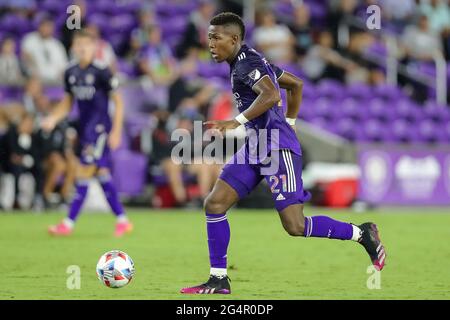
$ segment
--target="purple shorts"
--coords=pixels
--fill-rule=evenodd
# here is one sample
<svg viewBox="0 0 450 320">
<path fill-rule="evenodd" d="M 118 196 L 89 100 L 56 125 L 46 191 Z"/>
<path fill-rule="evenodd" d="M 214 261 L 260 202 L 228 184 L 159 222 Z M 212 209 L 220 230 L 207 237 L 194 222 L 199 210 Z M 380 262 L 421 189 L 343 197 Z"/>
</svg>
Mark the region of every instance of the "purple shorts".
<svg viewBox="0 0 450 320">
<path fill-rule="evenodd" d="M 101 133 L 98 137 L 94 143 L 80 142 L 80 162 L 84 165 L 94 165 L 98 168 L 108 168 L 110 165 L 110 150 L 108 144 L 108 133 Z"/>
<path fill-rule="evenodd" d="M 288 149 L 274 150 L 271 151 L 271 156 L 261 163 L 253 163 L 249 161 L 239 161 L 243 156 L 243 149 L 240 149 L 228 162 L 223 169 L 220 178 L 232 187 L 238 193 L 240 200 L 246 196 L 265 178 L 269 186 L 276 209 L 280 211 L 293 204 L 302 204 L 311 198 L 311 194 L 303 189 L 302 174 L 302 157 L 292 152 Z"/>
</svg>

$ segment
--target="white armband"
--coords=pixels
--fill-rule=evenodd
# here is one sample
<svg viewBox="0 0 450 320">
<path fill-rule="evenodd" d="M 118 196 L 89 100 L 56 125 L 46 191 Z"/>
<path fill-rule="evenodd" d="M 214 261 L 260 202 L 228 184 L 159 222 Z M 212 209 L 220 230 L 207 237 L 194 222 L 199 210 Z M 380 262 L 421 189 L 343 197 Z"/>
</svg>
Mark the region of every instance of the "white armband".
<svg viewBox="0 0 450 320">
<path fill-rule="evenodd" d="M 296 122 L 296 119 L 294 118 L 286 118 L 287 123 L 292 126 L 294 126 Z"/>
<path fill-rule="evenodd" d="M 239 115 L 235 117 L 235 120 L 239 122 L 242 126 L 243 125 L 249 121 L 241 112 Z"/>
</svg>

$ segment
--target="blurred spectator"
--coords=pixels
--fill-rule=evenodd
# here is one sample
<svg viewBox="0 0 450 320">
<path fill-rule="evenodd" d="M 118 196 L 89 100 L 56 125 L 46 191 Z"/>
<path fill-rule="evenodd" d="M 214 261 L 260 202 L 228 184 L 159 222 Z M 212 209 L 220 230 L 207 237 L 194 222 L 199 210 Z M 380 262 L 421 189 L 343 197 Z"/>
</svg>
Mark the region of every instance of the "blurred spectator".
<svg viewBox="0 0 450 320">
<path fill-rule="evenodd" d="M 74 181 L 76 158 L 74 152 L 74 136 L 69 134 L 74 130 L 68 126 L 67 121 L 63 121 L 50 133 L 40 131 L 36 134 L 40 145 L 40 158 L 44 173 L 43 193 L 44 203 L 48 205 L 54 205 L 60 203 L 61 201 L 68 202 Z M 36 78 L 31 78 L 27 83 L 24 98 L 24 104 L 26 109 L 29 114 L 34 115 L 35 123 L 39 124 L 41 119 L 47 115 L 53 107 L 47 97 L 43 94 L 41 82 Z M 59 180 L 63 176 L 65 177 L 62 184 L 60 196 L 54 192 Z"/>
<path fill-rule="evenodd" d="M 194 110 L 185 110 L 174 115 L 172 121 L 176 122 L 175 129 L 183 129 L 185 134 L 184 139 L 179 142 L 170 141 L 170 131 L 165 121 L 160 121 L 159 125 L 154 131 L 152 135 L 153 152 L 152 153 L 152 160 L 156 165 L 160 165 L 168 179 L 168 183 L 179 206 L 184 206 L 189 202 L 193 202 L 201 207 L 202 202 L 211 190 L 221 171 L 221 166 L 216 164 L 207 164 L 201 159 L 197 165 L 194 157 L 198 150 L 203 148 L 202 141 L 194 141 L 194 136 L 193 132 L 194 126 L 194 121 L 201 121 L 204 119 Z M 200 189 L 200 198 L 196 199 L 190 199 L 183 180 L 183 173 L 188 173 L 195 176 Z M 186 157 L 190 158 L 192 164 L 177 164 L 171 159 L 172 148 L 179 143 L 185 143 L 186 150 L 191 150 L 191 155 L 182 154 L 176 156 Z"/>
<path fill-rule="evenodd" d="M 379 65 L 365 58 L 366 53 L 374 44 L 376 40 L 372 33 L 365 32 L 355 32 L 350 35 L 349 44 L 347 48 L 344 52 L 346 58 L 361 67 L 356 68 L 351 72 L 347 73 L 347 83 L 352 82 L 366 82 L 373 85 L 385 83 L 385 76 Z"/>
<path fill-rule="evenodd" d="M 188 105 L 194 105 L 204 114 L 212 98 L 216 93 L 214 85 L 208 82 L 208 80 L 198 75 L 201 62 L 199 59 L 199 51 L 193 50 L 183 59 L 179 61 L 177 67 L 179 76 L 177 78 L 169 88 L 168 93 L 168 111 L 172 113 L 174 112 L 183 105 L 186 99 L 190 99 Z"/>
<path fill-rule="evenodd" d="M 441 35 L 442 39 L 443 47 L 445 51 L 446 60 L 450 60 L 450 10 L 448 0 L 427 0 L 429 1 L 422 0 L 420 8 L 421 13 L 427 16 L 430 24 L 430 29 Z"/>
<path fill-rule="evenodd" d="M 217 7 L 221 8 L 220 9 L 220 12 L 232 12 L 242 17 L 244 17 L 244 7 L 246 6 L 245 1 L 236 1 L 222 0 L 218 0 L 216 1 Z"/>
<path fill-rule="evenodd" d="M 232 118 L 235 116 L 236 110 L 234 103 L 234 96 L 229 92 L 224 91 L 220 91 L 212 100 L 207 112 L 206 117 L 207 120 L 227 120 Z"/>
<path fill-rule="evenodd" d="M 21 68 L 20 62 L 15 52 L 16 50 L 16 45 L 14 39 L 10 37 L 6 37 L 1 43 L 0 56 L 0 83 L 5 84 L 21 84 L 24 79 Z"/>
<path fill-rule="evenodd" d="M 328 30 L 332 33 L 333 37 L 333 48 L 337 49 L 338 41 L 338 31 L 341 24 L 348 24 L 349 19 L 355 15 L 357 8 L 358 0 L 331 0 L 327 3 L 329 7 L 327 20 L 328 24 Z M 353 32 L 354 28 L 350 27 L 350 31 Z"/>
<path fill-rule="evenodd" d="M 45 83 L 59 83 L 62 79 L 62 75 L 67 63 L 67 57 L 63 46 L 60 41 L 53 37 L 54 29 L 54 23 L 52 19 L 46 16 L 40 23 L 37 31 L 27 34 L 22 41 L 22 57 L 28 73 L 39 78 L 39 79 Z"/>
<path fill-rule="evenodd" d="M 314 38 L 313 30 L 310 23 L 310 7 L 304 3 L 295 7 L 293 23 L 290 25 L 290 29 L 295 39 L 295 52 L 298 58 L 304 56 L 308 50 L 313 44 L 313 36 Z"/>
<path fill-rule="evenodd" d="M 169 94 L 169 111 L 174 111 L 181 108 L 194 108 L 198 110 L 201 114 L 206 114 L 208 110 L 209 103 L 216 93 L 216 91 L 214 87 L 200 80 L 191 82 L 185 80 L 185 79 L 180 78 L 170 87 Z"/>
<path fill-rule="evenodd" d="M 7 135 L 10 125 L 10 119 L 12 114 L 17 114 L 24 110 L 17 107 L 19 106 L 3 106 L 0 110 L 0 209 L 7 210 L 11 210 L 13 207 L 15 198 L 14 193 L 14 178 L 11 174 L 7 174 L 6 171 L 8 166 L 9 160 L 8 142 Z"/>
<path fill-rule="evenodd" d="M 4 108 L 0 108 L 0 137 L 4 136 L 7 130 L 9 125 L 9 120 L 8 122 L 7 116 L 4 110 Z M 3 151 L 4 150 L 0 149 L 1 150 Z"/>
<path fill-rule="evenodd" d="M 433 53 L 438 51 L 442 51 L 441 41 L 438 35 L 430 29 L 428 20 L 427 16 L 423 15 L 419 19 L 417 25 L 411 25 L 406 28 L 402 37 L 402 45 L 407 59 L 411 58 L 416 60 L 425 61 L 431 61 Z"/>
<path fill-rule="evenodd" d="M 30 209 L 34 202 L 41 193 L 42 183 L 40 152 L 39 140 L 34 131 L 34 117 L 30 114 L 26 114 L 18 125 L 11 125 L 6 135 L 6 145 L 8 157 L 6 167 L 6 172 L 12 174 L 14 178 L 15 198 L 20 209 Z"/>
<path fill-rule="evenodd" d="M 400 58 L 402 63 L 407 65 L 424 64 L 433 64 L 433 55 L 436 53 L 442 52 L 442 44 L 439 35 L 429 29 L 429 22 L 427 16 L 423 15 L 419 17 L 417 25 L 410 25 L 406 27 L 401 38 L 401 45 Z M 399 84 L 406 88 L 410 93 L 413 99 L 419 102 L 423 102 L 427 99 L 428 93 L 428 88 L 422 83 L 411 77 L 408 77 L 402 74 L 399 74 L 398 79 Z"/>
<path fill-rule="evenodd" d="M 340 55 L 337 51 L 333 50 L 333 38 L 331 33 L 327 31 L 322 31 L 319 36 L 318 44 L 314 45 L 308 52 L 302 63 L 303 70 L 304 70 L 308 77 L 315 81 L 317 81 L 322 78 L 331 78 L 339 81 L 344 82 L 346 78 L 346 73 L 359 68 L 356 64 Z"/>
<path fill-rule="evenodd" d="M 43 187 L 43 195 L 46 205 L 53 206 L 62 202 L 67 203 L 69 202 L 75 178 L 77 159 L 74 152 L 74 140 L 76 135 L 74 129 L 70 128 L 67 121 L 63 121 L 57 125 L 51 133 L 40 131 L 40 136 L 42 147 L 41 154 L 42 152 L 43 168 L 45 177 L 45 181 Z M 60 194 L 54 193 L 60 178 L 64 177 L 60 191 Z"/>
<path fill-rule="evenodd" d="M 379 0 L 384 18 L 388 19 L 391 24 L 399 31 L 401 32 L 405 26 L 409 24 L 414 16 L 416 11 L 416 0 L 400 0 L 402 1 L 394 0 Z"/>
<path fill-rule="evenodd" d="M 257 26 L 253 33 L 253 41 L 257 49 L 263 52 L 265 57 L 272 62 L 277 63 L 284 63 L 292 61 L 294 56 L 294 46 L 295 42 L 292 34 L 288 28 L 284 25 L 277 24 L 274 14 L 267 9 L 265 9 L 258 12 L 257 17 Z"/>
<path fill-rule="evenodd" d="M 386 83 L 386 76 L 384 71 L 378 68 L 372 68 L 370 71 L 368 81 L 369 85 L 375 87 Z"/>
<path fill-rule="evenodd" d="M 154 85 L 158 85 L 167 86 L 171 84 L 175 81 L 177 76 L 175 60 L 170 49 L 161 39 L 161 31 L 158 25 L 153 25 L 147 29 L 148 44 L 143 47 L 139 55 L 138 62 L 139 71 L 150 78 Z"/>
<path fill-rule="evenodd" d="M 13 102 L 5 105 L 0 109 L 2 109 L 4 118 L 7 123 L 7 127 L 9 128 L 11 124 L 16 124 L 20 122 L 24 117 L 27 112 L 23 105 L 17 102 Z"/>
<path fill-rule="evenodd" d="M 430 29 L 438 33 L 440 33 L 449 28 L 450 28 L 450 10 L 449 5 L 447 0 L 443 1 L 444 0 L 430 0 L 426 1 L 422 0 L 420 7 L 420 12 L 427 16 L 430 25 Z"/>
<path fill-rule="evenodd" d="M 22 10 L 26 12 L 31 12 L 36 9 L 36 1 L 34 0 L 4 0 L 3 3 L 6 7 L 13 9 L 17 11 Z"/>
<path fill-rule="evenodd" d="M 73 37 L 77 29 L 70 29 L 68 28 L 66 23 L 65 22 L 62 26 L 61 33 L 61 40 L 63 45 L 64 45 L 67 55 L 69 55 Z M 85 0 L 77 0 L 72 4 L 78 6 L 80 9 L 80 28 L 85 28 L 86 24 L 86 22 L 87 4 Z"/>
<path fill-rule="evenodd" d="M 200 3 L 199 8 L 191 14 L 186 28 L 179 45 L 178 46 L 176 52 L 177 58 L 183 58 L 192 50 L 197 50 L 202 51 L 201 57 L 209 57 L 207 32 L 208 33 L 209 22 L 215 13 L 216 7 L 210 0 L 201 0 Z"/>
<path fill-rule="evenodd" d="M 0 180 L 1 178 L 2 173 L 5 170 L 7 161 L 7 151 L 6 147 L 5 136 L 9 126 L 9 122 L 6 114 L 3 108 L 0 108 Z M 0 183 L 1 185 L 1 180 Z M 0 206 L 1 208 L 1 203 Z"/>
<path fill-rule="evenodd" d="M 48 98 L 44 95 L 41 81 L 37 77 L 32 77 L 27 81 L 23 98 L 23 103 L 27 112 L 34 115 L 38 118 L 42 117 L 43 114 L 45 114 L 50 106 L 50 102 Z"/>
<path fill-rule="evenodd" d="M 97 25 L 91 23 L 86 26 L 85 31 L 90 33 L 94 38 L 96 42 L 96 47 L 97 45 L 95 56 L 95 62 L 101 66 L 110 68 L 110 69 L 114 74 L 117 70 L 117 59 L 114 50 L 109 42 L 108 42 L 101 37 L 100 31 Z"/>
<path fill-rule="evenodd" d="M 142 48 L 148 44 L 148 29 L 152 27 L 152 26 L 156 24 L 156 19 L 154 13 L 154 11 L 148 8 L 143 8 L 145 9 L 140 10 L 138 16 L 139 26 L 132 30 L 131 34 L 130 45 L 130 51 L 128 54 L 131 58 L 135 57 L 139 53 Z"/>
</svg>

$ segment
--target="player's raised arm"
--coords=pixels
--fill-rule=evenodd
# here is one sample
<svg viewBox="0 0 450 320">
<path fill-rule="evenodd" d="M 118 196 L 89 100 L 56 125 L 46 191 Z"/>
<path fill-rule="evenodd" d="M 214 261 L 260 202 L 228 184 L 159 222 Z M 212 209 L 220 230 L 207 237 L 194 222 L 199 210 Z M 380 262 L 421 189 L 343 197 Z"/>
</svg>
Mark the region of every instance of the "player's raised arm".
<svg viewBox="0 0 450 320">
<path fill-rule="evenodd" d="M 281 99 L 279 91 L 268 75 L 264 75 L 258 82 L 253 85 L 252 90 L 258 94 L 257 98 L 254 101 L 247 110 L 245 110 L 242 114 L 247 120 L 251 120 L 259 116 L 278 103 Z"/>
<path fill-rule="evenodd" d="M 297 118 L 302 100 L 303 81 L 299 78 L 292 74 L 286 71 L 285 70 L 279 78 L 278 77 L 278 82 L 281 88 L 285 89 L 287 94 L 287 106 L 286 119 L 295 119 Z"/>
<path fill-rule="evenodd" d="M 209 125 L 223 133 L 227 130 L 234 129 L 247 122 L 261 115 L 279 102 L 281 99 L 279 91 L 268 75 L 265 75 L 257 82 L 252 86 L 252 90 L 257 93 L 257 97 L 249 107 L 245 111 L 238 115 L 235 119 L 226 121 L 208 121 L 204 123 Z"/>
<path fill-rule="evenodd" d="M 281 88 L 286 90 L 287 107 L 286 118 L 287 122 L 295 129 L 295 122 L 297 118 L 302 100 L 303 81 L 291 73 L 281 69 L 275 65 L 271 64 L 271 66 L 277 76 L 277 80 L 280 87 Z"/>
<path fill-rule="evenodd" d="M 44 130 L 48 131 L 52 131 L 57 124 L 67 116 L 71 109 L 71 108 L 73 101 L 72 95 L 68 93 L 66 93 L 63 98 L 49 115 L 42 120 L 41 126 Z"/>
<path fill-rule="evenodd" d="M 109 145 L 111 149 L 115 150 L 118 146 L 119 148 L 122 133 L 124 114 L 124 107 L 123 100 L 121 94 L 117 91 L 113 91 L 110 96 L 115 105 L 115 109 L 113 119 L 112 129 L 109 138 Z"/>
</svg>

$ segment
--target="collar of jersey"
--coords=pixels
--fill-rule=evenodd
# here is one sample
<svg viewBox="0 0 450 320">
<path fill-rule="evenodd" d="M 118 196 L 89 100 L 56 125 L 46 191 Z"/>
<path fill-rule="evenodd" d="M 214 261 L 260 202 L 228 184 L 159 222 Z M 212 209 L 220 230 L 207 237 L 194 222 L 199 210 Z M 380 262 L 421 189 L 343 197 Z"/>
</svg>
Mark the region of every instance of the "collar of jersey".
<svg viewBox="0 0 450 320">
<path fill-rule="evenodd" d="M 239 56 L 244 50 L 248 49 L 248 46 L 246 44 L 242 44 L 241 48 L 240 49 L 231 63 L 230 66 L 233 67 L 237 60 Z"/>
</svg>

